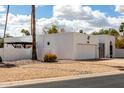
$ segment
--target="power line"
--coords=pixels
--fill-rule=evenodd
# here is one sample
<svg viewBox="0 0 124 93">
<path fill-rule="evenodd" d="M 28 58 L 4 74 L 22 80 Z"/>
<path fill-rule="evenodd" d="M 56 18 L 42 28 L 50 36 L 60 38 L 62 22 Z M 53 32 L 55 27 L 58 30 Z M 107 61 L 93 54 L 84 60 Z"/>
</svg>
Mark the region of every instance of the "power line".
<svg viewBox="0 0 124 93">
<path fill-rule="evenodd" d="M 4 31 L 3 42 L 3 60 L 5 55 L 4 52 L 4 46 L 5 42 L 4 44 L 4 39 L 6 35 L 6 31 L 8 19 L 9 9 L 9 5 L 8 5 L 6 14 L 5 25 Z"/>
<path fill-rule="evenodd" d="M 4 35 L 3 38 L 5 38 L 7 25 L 8 20 L 9 8 L 9 4 L 7 8 L 6 18 L 4 31 Z"/>
</svg>

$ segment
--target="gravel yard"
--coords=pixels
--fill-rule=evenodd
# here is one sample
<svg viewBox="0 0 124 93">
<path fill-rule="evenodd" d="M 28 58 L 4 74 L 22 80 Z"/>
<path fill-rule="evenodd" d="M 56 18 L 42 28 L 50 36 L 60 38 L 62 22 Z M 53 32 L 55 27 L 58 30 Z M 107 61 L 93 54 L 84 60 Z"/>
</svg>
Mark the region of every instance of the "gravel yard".
<svg viewBox="0 0 124 93">
<path fill-rule="evenodd" d="M 26 60 L 17 61 L 13 62 L 4 62 L 7 63 L 11 63 L 16 65 L 16 67 L 8 68 L 6 68 L 0 67 L 0 82 L 14 81 L 23 80 L 44 78 L 57 77 L 65 76 L 76 75 L 85 74 L 100 73 L 104 72 L 119 71 L 123 71 L 124 69 L 124 59 L 113 59 L 109 60 L 93 61 L 79 61 L 63 60 L 59 60 L 59 62 L 57 63 L 46 63 L 38 61 Z"/>
</svg>

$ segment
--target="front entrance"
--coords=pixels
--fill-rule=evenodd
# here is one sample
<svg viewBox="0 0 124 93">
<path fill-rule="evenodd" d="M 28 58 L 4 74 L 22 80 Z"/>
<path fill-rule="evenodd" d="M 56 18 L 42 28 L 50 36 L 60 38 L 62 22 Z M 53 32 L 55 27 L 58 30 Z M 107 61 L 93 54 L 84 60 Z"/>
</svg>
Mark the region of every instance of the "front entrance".
<svg viewBox="0 0 124 93">
<path fill-rule="evenodd" d="M 103 43 L 99 43 L 99 58 L 105 58 L 105 44 Z"/>
</svg>

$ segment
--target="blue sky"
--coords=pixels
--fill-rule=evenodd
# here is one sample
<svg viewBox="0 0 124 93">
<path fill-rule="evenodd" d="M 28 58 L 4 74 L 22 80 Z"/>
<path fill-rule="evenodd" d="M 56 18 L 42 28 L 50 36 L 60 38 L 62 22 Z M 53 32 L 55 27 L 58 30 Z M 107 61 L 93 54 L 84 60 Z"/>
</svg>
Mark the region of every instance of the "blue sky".
<svg viewBox="0 0 124 93">
<path fill-rule="evenodd" d="M 44 18 L 42 17 L 47 18 L 48 18 L 52 17 L 53 11 L 53 6 L 52 5 L 48 5 L 46 6 L 38 6 L 36 9 L 36 17 L 39 18 Z M 28 6 L 24 5 L 11 5 L 10 8 L 10 13 L 12 13 L 16 15 L 18 14 L 25 15 L 30 15 L 31 11 L 31 6 L 27 5 Z"/>
<path fill-rule="evenodd" d="M 121 14 L 117 12 L 113 11 L 115 10 L 115 6 L 113 5 L 91 5 L 93 6 L 89 6 L 94 10 L 98 10 L 102 12 L 106 13 L 107 16 L 114 16 L 112 17 L 116 16 L 114 17 L 119 16 L 121 15 Z"/>
<path fill-rule="evenodd" d="M 122 15 L 119 13 L 114 11 L 115 7 L 114 5 L 89 5 L 89 7 L 90 7 L 94 10 L 100 10 L 98 11 L 103 12 L 107 15 L 105 16 L 109 16 L 116 17 Z M 53 13 L 53 5 L 45 5 L 41 6 L 38 6 L 38 8 L 36 8 L 36 17 L 39 18 L 48 18 L 52 17 Z M 30 15 L 31 10 L 31 6 L 27 5 L 28 6 L 24 5 L 11 5 L 10 8 L 10 12 L 16 15 L 19 14 L 26 15 Z"/>
</svg>

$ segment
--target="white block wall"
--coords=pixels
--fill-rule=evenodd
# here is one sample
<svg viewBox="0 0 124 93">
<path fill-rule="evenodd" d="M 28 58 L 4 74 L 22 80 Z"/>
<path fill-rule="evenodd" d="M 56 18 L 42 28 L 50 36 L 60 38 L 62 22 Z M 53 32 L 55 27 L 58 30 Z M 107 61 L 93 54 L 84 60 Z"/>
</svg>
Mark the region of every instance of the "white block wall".
<svg viewBox="0 0 124 93">
<path fill-rule="evenodd" d="M 124 57 L 124 49 L 115 49 L 115 57 L 122 58 Z"/>
<path fill-rule="evenodd" d="M 4 61 L 9 61 L 20 60 L 27 59 L 31 59 L 32 55 L 31 50 L 31 48 L 27 49 L 21 48 L 3 48 L 5 49 L 1 48 L 0 49 L 0 55 Z"/>
<path fill-rule="evenodd" d="M 3 49 L 4 48 L 0 48 L 0 56 L 1 56 L 3 60 L 8 61 L 20 60 L 27 59 L 31 59 L 32 57 L 32 48 L 15 48 L 10 44 L 5 44 L 5 48 Z M 13 38 L 9 37 L 4 39 L 5 42 L 31 42 L 32 41 L 32 37 L 30 36 L 27 36 L 23 37 L 13 37 L 15 38 L 11 37 Z"/>
</svg>

